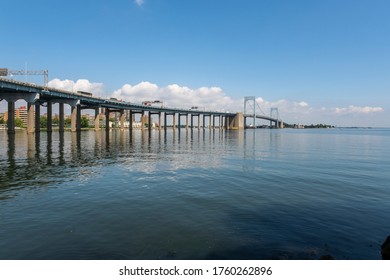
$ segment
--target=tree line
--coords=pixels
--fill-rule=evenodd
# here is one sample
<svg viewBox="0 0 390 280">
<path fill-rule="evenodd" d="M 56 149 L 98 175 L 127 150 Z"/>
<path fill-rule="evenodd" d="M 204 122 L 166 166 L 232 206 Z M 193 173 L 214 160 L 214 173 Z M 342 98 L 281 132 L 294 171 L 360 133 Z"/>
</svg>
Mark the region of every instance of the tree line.
<svg viewBox="0 0 390 280">
<path fill-rule="evenodd" d="M 81 127 L 84 128 L 88 128 L 90 127 L 88 118 L 84 116 L 82 116 L 81 119 Z M 40 122 L 41 128 L 47 128 L 47 117 L 45 116 L 40 116 Z M 20 118 L 15 118 L 15 127 L 25 128 L 25 124 L 23 122 Z M 52 119 L 52 125 L 55 126 L 59 126 L 59 118 L 58 116 L 54 116 Z M 66 127 L 70 127 L 71 125 L 71 120 L 70 118 L 66 118 L 64 121 L 64 126 Z M 3 116 L 0 116 L 0 124 L 6 124 L 7 122 L 5 121 Z"/>
</svg>

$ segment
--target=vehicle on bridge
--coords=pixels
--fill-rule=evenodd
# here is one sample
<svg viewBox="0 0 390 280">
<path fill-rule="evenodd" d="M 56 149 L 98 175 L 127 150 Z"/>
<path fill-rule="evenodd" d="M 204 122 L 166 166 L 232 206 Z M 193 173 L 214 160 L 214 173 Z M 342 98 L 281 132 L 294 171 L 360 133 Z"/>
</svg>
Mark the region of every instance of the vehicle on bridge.
<svg viewBox="0 0 390 280">
<path fill-rule="evenodd" d="M 93 94 L 89 92 L 81 91 L 77 91 L 77 93 L 88 96 L 92 96 Z"/>
<path fill-rule="evenodd" d="M 155 104 L 161 104 L 161 109 L 163 106 L 163 102 L 159 100 L 154 100 L 156 101 L 143 101 L 142 104 L 144 106 L 153 106 Z"/>
</svg>

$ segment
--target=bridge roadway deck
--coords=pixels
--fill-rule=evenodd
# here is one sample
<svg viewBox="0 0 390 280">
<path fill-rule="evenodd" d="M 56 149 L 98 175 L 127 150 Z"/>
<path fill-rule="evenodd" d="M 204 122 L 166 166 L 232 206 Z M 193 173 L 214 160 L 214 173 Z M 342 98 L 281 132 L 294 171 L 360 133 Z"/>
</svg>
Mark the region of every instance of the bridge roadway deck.
<svg viewBox="0 0 390 280">
<path fill-rule="evenodd" d="M 57 103 L 65 103 L 74 107 L 80 104 L 80 109 L 91 109 L 104 108 L 111 111 L 130 110 L 134 113 L 141 113 L 145 111 L 151 114 L 158 113 L 165 113 L 165 115 L 174 114 L 183 115 L 200 116 L 200 115 L 213 117 L 234 118 L 239 113 L 188 109 L 167 107 L 150 106 L 111 99 L 105 99 L 91 95 L 91 96 L 88 95 L 55 88 L 41 86 L 35 84 L 0 78 L 0 101 L 4 99 L 10 102 L 15 102 L 16 100 L 23 99 L 31 103 L 38 104 L 42 104 L 46 102 Z M 268 120 L 276 124 L 281 121 L 268 116 L 256 115 L 256 118 Z M 253 118 L 253 115 L 247 114 L 243 118 Z"/>
<path fill-rule="evenodd" d="M 59 101 L 59 99 L 64 101 L 69 100 L 79 100 L 81 105 L 85 107 L 89 107 L 92 109 L 99 107 L 113 109 L 121 109 L 141 111 L 163 112 L 172 113 L 193 114 L 230 116 L 234 116 L 237 114 L 232 112 L 210 111 L 167 107 L 147 106 L 129 102 L 110 99 L 105 99 L 98 97 L 85 95 L 80 93 L 63 90 L 55 88 L 45 87 L 33 84 L 0 78 L 0 99 L 7 99 L 1 96 L 5 93 L 9 94 L 16 93 L 35 94 L 40 93 L 39 102 L 54 101 Z"/>
</svg>

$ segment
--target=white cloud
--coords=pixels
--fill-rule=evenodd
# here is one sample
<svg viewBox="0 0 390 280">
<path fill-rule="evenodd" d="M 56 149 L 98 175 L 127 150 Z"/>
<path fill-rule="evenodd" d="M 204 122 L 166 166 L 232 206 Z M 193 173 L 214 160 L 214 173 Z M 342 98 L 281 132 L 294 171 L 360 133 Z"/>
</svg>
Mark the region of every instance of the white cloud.
<svg viewBox="0 0 390 280">
<path fill-rule="evenodd" d="M 279 114 L 279 115 L 283 116 L 291 116 L 299 114 L 300 115 L 304 114 L 308 114 L 314 110 L 312 107 L 310 107 L 308 103 L 304 101 L 292 101 L 284 99 L 281 99 L 273 102 L 264 100 L 264 99 L 260 97 L 255 99 L 260 108 L 264 113 L 265 115 L 269 115 L 270 113 L 271 108 L 278 108 Z"/>
<path fill-rule="evenodd" d="M 143 101 L 151 99 L 158 99 L 155 97 L 159 97 L 155 94 L 158 90 L 158 86 L 149 82 L 142 82 L 134 86 L 127 84 L 124 85 L 119 89 L 113 92 L 112 97 L 113 97 L 127 101 L 135 102 L 136 103 L 140 103 Z"/>
<path fill-rule="evenodd" d="M 144 4 L 144 0 L 136 0 L 134 1 L 138 6 L 142 6 Z"/>
<path fill-rule="evenodd" d="M 147 81 L 143 81 L 135 85 L 127 84 L 116 90 L 111 94 L 104 94 L 104 85 L 101 83 L 93 83 L 86 80 L 79 80 L 76 82 L 69 80 L 63 80 L 55 79 L 49 82 L 49 86 L 67 90 L 75 91 L 80 90 L 90 92 L 98 96 L 109 96 L 117 98 L 117 99 L 139 104 L 145 101 L 150 101 L 159 100 L 163 102 L 163 106 L 170 107 L 188 109 L 195 106 L 202 110 L 237 112 L 243 112 L 244 108 L 244 98 L 235 99 L 226 95 L 222 88 L 216 86 L 193 88 L 176 84 L 172 84 L 161 87 L 156 84 Z M 290 101 L 285 99 L 281 99 L 276 101 L 268 101 L 258 96 L 256 99 L 256 113 L 270 115 L 270 108 L 278 108 L 280 118 L 290 123 L 299 122 L 303 123 L 308 119 L 312 119 L 311 114 L 316 112 L 306 101 Z"/>
<path fill-rule="evenodd" d="M 65 90 L 70 91 L 84 91 L 93 93 L 96 96 L 102 97 L 104 94 L 104 87 L 103 83 L 92 83 L 86 79 L 80 79 L 75 82 L 71 80 L 65 79 L 67 80 L 54 79 L 50 81 L 49 80 L 48 86 L 51 87 Z"/>
<path fill-rule="evenodd" d="M 216 86 L 193 88 L 176 84 L 161 86 L 147 81 L 143 81 L 134 85 L 126 84 L 111 93 L 105 92 L 103 83 L 95 83 L 82 79 L 76 81 L 55 79 L 49 82 L 48 86 L 73 91 L 81 90 L 91 92 L 96 96 L 106 97 L 111 96 L 126 101 L 139 104 L 145 101 L 151 101 L 158 100 L 163 101 L 163 106 L 170 107 L 188 109 L 195 106 L 202 110 L 238 112 L 243 112 L 244 108 L 244 98 L 232 98 L 225 93 L 222 88 Z M 347 107 L 314 107 L 304 100 L 292 100 L 282 99 L 274 101 L 266 100 L 259 96 L 256 100 L 256 111 L 261 114 L 270 115 L 270 108 L 278 108 L 280 118 L 287 123 L 296 123 L 309 124 L 324 123 L 341 126 L 388 126 L 386 119 L 380 114 L 376 114 L 386 111 L 381 107 L 359 106 L 352 105 Z M 0 107 L 4 105 L 5 102 L 1 102 Z"/>
<path fill-rule="evenodd" d="M 222 111 L 235 110 L 237 109 L 237 102 L 225 94 L 221 88 L 217 87 L 201 87 L 197 89 L 192 89 L 188 87 L 176 84 L 172 84 L 165 87 L 160 87 L 149 82 L 142 82 L 135 85 L 126 84 L 112 94 L 113 97 L 127 101 L 136 103 L 140 103 L 144 101 L 150 101 L 159 100 L 164 102 L 164 106 L 168 107 L 189 108 L 196 106 L 201 109 Z"/>
<path fill-rule="evenodd" d="M 345 115 L 346 114 L 366 114 L 383 112 L 385 110 L 381 107 L 372 107 L 366 106 L 362 107 L 351 105 L 349 107 L 337 108 L 334 109 L 334 113 L 339 114 Z"/>
</svg>

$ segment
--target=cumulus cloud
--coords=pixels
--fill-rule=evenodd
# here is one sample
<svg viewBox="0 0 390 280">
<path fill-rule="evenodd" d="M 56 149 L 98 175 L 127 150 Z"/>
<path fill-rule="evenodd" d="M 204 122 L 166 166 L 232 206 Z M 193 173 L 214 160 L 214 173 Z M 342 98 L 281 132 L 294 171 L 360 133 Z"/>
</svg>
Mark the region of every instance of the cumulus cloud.
<svg viewBox="0 0 390 280">
<path fill-rule="evenodd" d="M 142 6 L 144 4 L 144 0 L 136 0 L 134 1 L 138 6 Z"/>
<path fill-rule="evenodd" d="M 385 110 L 381 107 L 374 107 L 366 106 L 362 107 L 351 105 L 349 107 L 337 108 L 333 109 L 336 114 L 346 115 L 344 114 L 366 114 L 383 112 Z"/>
<path fill-rule="evenodd" d="M 260 97 L 261 98 L 256 98 L 256 101 L 259 106 L 261 110 L 265 115 L 269 115 L 270 113 L 271 108 L 278 108 L 279 114 L 282 114 L 286 116 L 291 116 L 299 114 L 300 115 L 304 114 L 306 115 L 310 113 L 315 109 L 311 108 L 308 103 L 304 101 L 294 101 L 283 99 L 282 99 L 275 101 L 267 101 Z"/>
<path fill-rule="evenodd" d="M 119 89 L 113 92 L 112 97 L 120 99 L 131 102 L 140 103 L 143 101 L 151 99 L 156 99 L 158 96 L 157 92 L 158 90 L 158 86 L 149 82 L 142 82 L 138 84 L 133 86 L 129 84 L 125 84 Z"/>
<path fill-rule="evenodd" d="M 49 86 L 52 87 L 72 91 L 78 91 L 78 90 L 90 92 L 97 96 L 109 96 L 117 99 L 139 104 L 145 101 L 153 101 L 158 100 L 163 102 L 163 106 L 170 107 L 188 109 L 192 107 L 197 107 L 201 110 L 219 111 L 226 112 L 243 112 L 244 108 L 244 98 L 234 98 L 230 97 L 224 92 L 222 88 L 216 86 L 193 88 L 176 84 L 172 84 L 162 87 L 147 81 L 143 81 L 135 85 L 127 84 L 111 93 L 104 93 L 104 85 L 101 83 L 93 83 L 85 79 L 81 79 L 76 81 L 55 79 L 49 82 Z M 268 101 L 260 97 L 256 99 L 256 112 L 259 114 L 269 115 L 271 108 L 278 108 L 280 117 L 287 120 L 296 121 L 302 120 L 302 116 L 307 115 L 315 111 L 306 101 L 290 101 L 285 99 L 281 99 L 276 101 Z M 249 105 L 248 110 L 250 111 L 253 105 Z"/>
<path fill-rule="evenodd" d="M 159 100 L 163 102 L 163 106 L 184 109 L 189 109 L 195 106 L 202 110 L 229 112 L 244 112 L 244 98 L 234 98 L 227 95 L 222 88 L 215 86 L 193 88 L 177 84 L 173 84 L 162 86 L 147 81 L 143 81 L 134 85 L 126 84 L 112 92 L 105 92 L 103 83 L 94 83 L 84 79 L 80 79 L 76 81 L 55 79 L 49 82 L 49 86 L 52 87 L 72 91 L 78 91 L 78 90 L 90 92 L 96 96 L 105 97 L 114 97 L 121 100 L 139 104 L 145 101 L 152 101 Z M 385 111 L 382 107 L 358 106 L 353 105 L 346 107 L 341 106 L 337 107 L 314 107 L 304 100 L 293 100 L 281 99 L 272 101 L 259 97 L 256 100 L 256 112 L 260 114 L 270 115 L 271 108 L 278 108 L 279 116 L 282 120 L 288 123 L 301 123 L 305 124 L 318 123 L 324 123 L 342 126 L 379 125 L 378 118 L 384 122 L 385 118 L 381 117 L 377 114 Z M 252 107 L 248 107 L 249 112 Z"/>
<path fill-rule="evenodd" d="M 80 79 L 75 82 L 71 80 L 65 79 L 66 80 L 54 79 L 50 81 L 49 80 L 48 86 L 51 87 L 74 92 L 79 91 L 91 92 L 92 93 L 96 96 L 102 97 L 104 93 L 104 87 L 103 83 L 93 83 L 86 79 Z"/>
<path fill-rule="evenodd" d="M 176 84 L 172 84 L 164 87 L 159 87 L 158 85 L 148 82 L 142 82 L 135 85 L 126 84 L 119 89 L 113 92 L 112 97 L 130 102 L 141 103 L 144 101 L 151 101 L 158 100 L 163 101 L 165 107 L 190 108 L 196 106 L 200 109 L 222 111 L 233 110 L 237 110 L 237 103 L 231 98 L 226 95 L 220 87 L 202 87 L 194 89 Z"/>
</svg>

